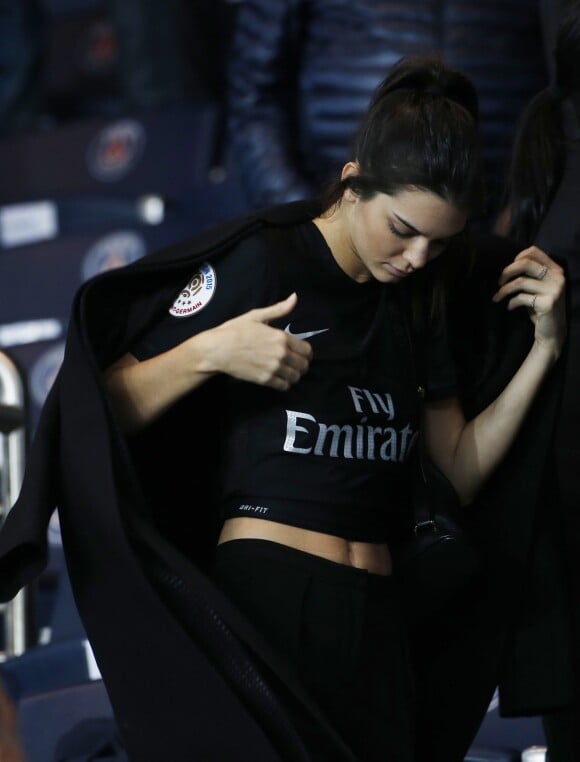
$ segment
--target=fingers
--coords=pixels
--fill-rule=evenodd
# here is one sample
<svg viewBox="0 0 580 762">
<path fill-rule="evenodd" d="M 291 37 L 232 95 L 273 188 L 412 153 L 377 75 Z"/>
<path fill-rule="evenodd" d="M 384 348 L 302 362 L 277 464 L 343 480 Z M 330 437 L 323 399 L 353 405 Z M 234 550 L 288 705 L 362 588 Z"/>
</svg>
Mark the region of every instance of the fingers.
<svg viewBox="0 0 580 762">
<path fill-rule="evenodd" d="M 270 377 L 264 385 L 282 391 L 287 391 L 299 381 L 302 377 L 303 373 L 298 372 L 297 370 L 286 367 L 279 369 L 278 373 Z"/>
<path fill-rule="evenodd" d="M 286 365 L 280 365 L 274 372 L 264 371 L 255 381 L 257 384 L 283 391 L 287 391 L 299 381 L 306 372 L 308 368 L 301 372 L 301 371 Z"/>
<path fill-rule="evenodd" d="M 313 350 L 311 344 L 307 341 L 288 334 L 284 333 L 285 340 L 287 345 L 292 352 L 301 357 L 309 360 L 312 359 Z"/>
<path fill-rule="evenodd" d="M 563 272 L 562 268 L 542 251 L 536 247 L 532 247 L 519 253 L 514 261 L 503 270 L 500 276 L 499 281 L 500 286 L 508 281 L 521 276 L 526 276 L 538 280 L 545 280 L 555 276 L 563 276 Z"/>
<path fill-rule="evenodd" d="M 308 371 L 313 352 L 311 344 L 307 341 L 278 328 L 269 325 L 270 321 L 276 320 L 287 315 L 293 310 L 297 302 L 297 293 L 292 293 L 288 298 L 267 307 L 254 309 L 228 321 L 212 330 L 214 338 L 209 348 L 212 360 L 211 367 L 236 378 L 280 390 L 287 390 L 299 381 L 302 376 Z"/>
<path fill-rule="evenodd" d="M 514 261 L 528 258 L 548 267 L 558 268 L 559 267 L 556 262 L 554 262 L 546 252 L 536 246 L 531 246 L 521 251 L 514 259 Z"/>
<path fill-rule="evenodd" d="M 498 302 L 517 293 L 522 292 L 526 295 L 549 295 L 554 289 L 554 284 L 546 283 L 546 279 L 541 280 L 532 277 L 520 276 L 503 284 L 492 297 L 493 301 Z"/>
<path fill-rule="evenodd" d="M 247 316 L 254 320 L 265 323 L 272 321 L 289 314 L 295 307 L 297 302 L 297 295 L 294 291 L 290 296 L 283 300 L 267 307 L 254 309 L 247 313 Z"/>
<path fill-rule="evenodd" d="M 312 354 L 312 348 L 308 342 L 289 335 L 283 331 L 250 318 L 245 314 L 211 330 L 211 337 L 204 356 L 209 356 L 210 368 L 241 380 L 285 390 L 297 382 L 308 371 Z"/>
<path fill-rule="evenodd" d="M 289 368 L 293 368 L 300 373 L 303 374 L 308 370 L 313 353 L 311 345 L 306 341 L 298 340 L 300 343 L 299 352 L 291 348 L 286 358 L 286 364 Z"/>
<path fill-rule="evenodd" d="M 272 359 L 265 371 L 260 383 L 282 391 L 287 391 L 295 384 L 308 372 L 312 355 L 312 349 L 308 343 L 304 341 L 298 340 L 301 345 L 307 345 L 300 347 L 300 351 L 296 352 L 289 348 L 280 356 Z"/>
<path fill-rule="evenodd" d="M 507 309 L 511 311 L 520 307 L 526 307 L 531 313 L 536 311 L 540 312 L 545 311 L 541 309 L 542 305 L 537 294 L 519 293 L 507 302 Z"/>
<path fill-rule="evenodd" d="M 565 306 L 564 301 L 565 279 L 563 270 L 540 250 L 532 247 L 519 255 L 503 272 L 500 279 L 500 287 L 492 298 L 496 302 L 506 299 L 508 312 L 525 306 L 534 325 L 534 340 L 537 345 L 549 350 L 552 357 L 557 358 L 561 352 L 566 332 Z"/>
<path fill-rule="evenodd" d="M 549 312 L 562 297 L 564 292 L 564 278 L 560 275 L 553 275 L 548 282 L 548 275 L 542 280 L 525 277 L 520 277 L 508 282 L 500 288 L 492 298 L 495 303 L 509 298 L 508 309 L 513 309 L 518 306 L 525 306 L 533 309 L 539 313 Z"/>
<path fill-rule="evenodd" d="M 508 309 L 514 309 L 518 306 L 525 306 L 546 311 L 550 309 L 563 293 L 564 285 L 564 274 L 562 268 L 544 252 L 536 247 L 529 247 L 517 255 L 513 262 L 502 271 L 499 280 L 499 289 L 491 299 L 497 302 L 509 297 Z M 521 293 L 523 298 L 515 300 L 514 297 Z"/>
</svg>

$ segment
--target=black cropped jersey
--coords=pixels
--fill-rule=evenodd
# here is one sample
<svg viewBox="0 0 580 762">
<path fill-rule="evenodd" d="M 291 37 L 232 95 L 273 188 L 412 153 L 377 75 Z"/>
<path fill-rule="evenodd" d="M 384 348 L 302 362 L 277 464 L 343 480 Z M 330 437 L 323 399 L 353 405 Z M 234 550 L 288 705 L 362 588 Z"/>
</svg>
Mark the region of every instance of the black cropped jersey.
<svg viewBox="0 0 580 762">
<path fill-rule="evenodd" d="M 405 467 L 418 434 L 421 406 L 406 320 L 400 301 L 400 290 L 395 284 L 357 283 L 340 269 L 318 228 L 310 221 L 290 229 L 268 228 L 244 240 L 227 253 L 202 265 L 168 307 L 166 317 L 131 350 L 140 361 L 168 350 L 188 338 L 254 308 L 270 305 L 296 291 L 299 302 L 292 313 L 271 325 L 310 341 L 314 352 L 309 371 L 288 391 L 282 392 L 227 377 L 216 380 L 222 385 L 220 409 L 215 411 L 216 426 L 222 429 L 221 498 L 223 517 L 254 516 L 361 541 L 380 542 L 387 539 L 386 515 L 404 507 L 407 481 Z M 456 394 L 456 378 L 442 330 L 428 340 L 427 399 L 441 399 Z M 199 438 L 204 432 L 195 431 L 195 420 L 186 422 Z"/>
</svg>

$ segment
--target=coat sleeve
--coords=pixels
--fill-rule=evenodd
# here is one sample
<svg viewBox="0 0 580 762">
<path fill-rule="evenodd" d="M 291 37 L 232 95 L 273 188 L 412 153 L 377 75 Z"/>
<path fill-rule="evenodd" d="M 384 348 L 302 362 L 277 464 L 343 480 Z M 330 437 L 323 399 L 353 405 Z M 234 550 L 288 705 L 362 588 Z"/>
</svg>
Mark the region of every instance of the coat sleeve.
<svg viewBox="0 0 580 762">
<path fill-rule="evenodd" d="M 57 492 L 58 476 L 57 472 L 59 431 L 58 420 L 58 389 L 59 383 L 57 379 L 46 401 L 31 448 L 28 453 L 25 476 L 19 498 L 9 512 L 0 532 L 0 601 L 7 601 L 14 597 L 20 589 L 34 580 L 45 567 L 48 559 L 48 548 L 47 533 L 49 521 L 58 501 Z"/>
<path fill-rule="evenodd" d="M 256 207 L 306 198 L 312 195 L 312 189 L 300 170 L 294 153 L 295 137 L 293 129 L 299 65 L 297 43 L 300 39 L 300 24 L 302 0 L 248 0 L 240 6 L 233 42 L 233 50 L 229 68 L 229 133 L 233 153 L 251 202 Z"/>
</svg>

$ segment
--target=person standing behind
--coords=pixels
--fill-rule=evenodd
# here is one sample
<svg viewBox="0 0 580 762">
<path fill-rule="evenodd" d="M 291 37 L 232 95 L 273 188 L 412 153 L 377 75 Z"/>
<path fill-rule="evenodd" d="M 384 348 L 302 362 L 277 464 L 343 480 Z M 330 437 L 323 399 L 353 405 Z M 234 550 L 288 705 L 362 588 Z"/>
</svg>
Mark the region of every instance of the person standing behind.
<svg viewBox="0 0 580 762">
<path fill-rule="evenodd" d="M 565 386 L 555 447 L 556 465 L 561 493 L 562 552 L 565 558 L 573 603 L 573 612 L 576 637 L 576 653 L 574 662 L 576 705 L 543 718 L 552 762 L 571 762 L 580 759 L 580 565 L 578 561 L 580 550 L 580 445 L 577 438 L 580 427 L 580 223 L 577 212 L 580 193 L 580 1 L 568 1 L 563 7 L 553 50 L 553 84 L 537 93 L 523 113 L 516 137 L 506 191 L 507 201 L 505 210 L 496 224 L 496 231 L 525 246 L 533 244 L 567 261 L 570 290 L 569 319 L 569 339 Z"/>
<path fill-rule="evenodd" d="M 464 0 L 389 2 L 365 0 L 350 3 L 333 0 L 243 0 L 238 11 L 229 75 L 230 144 L 250 206 L 256 207 L 310 197 L 338 172 L 348 158 L 351 139 L 373 92 L 387 70 L 402 56 L 437 53 L 449 64 L 470 76 L 479 93 L 485 159 L 490 199 L 496 198 L 517 116 L 529 98 L 546 80 L 542 52 L 537 0 L 487 0 L 483 3 L 467 4 Z M 516 15 L 519 21 L 516 29 L 510 20 Z"/>
</svg>

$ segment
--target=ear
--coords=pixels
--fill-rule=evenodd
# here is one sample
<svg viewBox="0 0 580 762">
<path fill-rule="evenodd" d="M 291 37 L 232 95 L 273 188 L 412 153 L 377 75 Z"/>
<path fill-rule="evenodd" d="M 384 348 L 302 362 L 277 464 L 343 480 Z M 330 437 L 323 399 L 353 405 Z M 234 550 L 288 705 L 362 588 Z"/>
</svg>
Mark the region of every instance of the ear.
<svg viewBox="0 0 580 762">
<path fill-rule="evenodd" d="M 357 161 L 349 161 L 343 168 L 341 174 L 341 181 L 349 177 L 360 174 L 360 167 Z M 357 194 L 350 188 L 346 188 L 343 194 L 343 199 L 347 201 L 356 201 L 358 198 Z"/>
<path fill-rule="evenodd" d="M 357 161 L 349 161 L 343 168 L 341 174 L 341 180 L 343 180 L 349 176 L 360 174 L 360 167 Z"/>
</svg>

